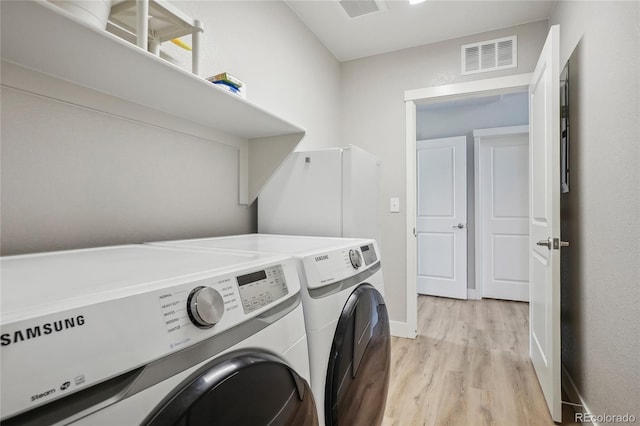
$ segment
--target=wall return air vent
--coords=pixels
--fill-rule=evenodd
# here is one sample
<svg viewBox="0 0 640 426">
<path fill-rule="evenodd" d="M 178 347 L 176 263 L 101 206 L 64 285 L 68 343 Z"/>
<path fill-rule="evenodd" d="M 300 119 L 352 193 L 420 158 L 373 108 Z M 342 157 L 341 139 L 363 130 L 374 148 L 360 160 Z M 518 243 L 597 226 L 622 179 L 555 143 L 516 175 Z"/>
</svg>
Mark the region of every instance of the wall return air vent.
<svg viewBox="0 0 640 426">
<path fill-rule="evenodd" d="M 463 75 L 512 68 L 517 67 L 517 36 L 513 36 L 464 45 L 461 48 L 462 65 L 461 74 Z"/>
</svg>

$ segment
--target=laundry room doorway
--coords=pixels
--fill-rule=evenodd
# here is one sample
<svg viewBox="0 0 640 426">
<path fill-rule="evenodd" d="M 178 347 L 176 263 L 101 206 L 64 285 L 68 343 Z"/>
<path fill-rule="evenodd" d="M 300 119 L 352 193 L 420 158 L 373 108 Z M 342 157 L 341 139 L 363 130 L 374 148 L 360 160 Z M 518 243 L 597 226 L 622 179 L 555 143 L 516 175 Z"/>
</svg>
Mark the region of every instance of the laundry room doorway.
<svg viewBox="0 0 640 426">
<path fill-rule="evenodd" d="M 463 299 L 480 299 L 484 297 L 524 301 L 528 301 L 528 278 L 527 246 L 528 242 L 528 159 L 527 128 L 529 119 L 528 92 L 518 89 L 511 92 L 436 102 L 416 104 L 416 202 L 417 294 Z"/>
</svg>

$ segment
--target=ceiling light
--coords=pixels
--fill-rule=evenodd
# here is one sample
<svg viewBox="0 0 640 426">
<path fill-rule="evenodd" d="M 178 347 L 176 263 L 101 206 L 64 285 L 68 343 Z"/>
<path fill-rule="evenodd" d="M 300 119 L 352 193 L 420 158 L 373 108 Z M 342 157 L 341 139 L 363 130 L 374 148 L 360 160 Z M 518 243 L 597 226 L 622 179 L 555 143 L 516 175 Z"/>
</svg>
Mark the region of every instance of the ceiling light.
<svg viewBox="0 0 640 426">
<path fill-rule="evenodd" d="M 413 5 L 421 3 L 427 0 L 409 0 L 409 4 Z"/>
</svg>

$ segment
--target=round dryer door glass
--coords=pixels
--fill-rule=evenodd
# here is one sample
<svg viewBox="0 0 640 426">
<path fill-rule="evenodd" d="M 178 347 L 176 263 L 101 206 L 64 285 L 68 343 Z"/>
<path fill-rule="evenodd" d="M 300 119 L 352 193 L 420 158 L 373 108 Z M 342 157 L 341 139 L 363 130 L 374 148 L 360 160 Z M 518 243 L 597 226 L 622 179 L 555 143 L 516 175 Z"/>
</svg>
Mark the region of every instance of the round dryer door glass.
<svg viewBox="0 0 640 426">
<path fill-rule="evenodd" d="M 388 313 L 382 296 L 375 288 L 367 284 L 362 284 L 349 297 L 344 307 L 338 322 L 330 354 L 325 391 L 325 421 L 327 425 L 340 426 L 367 425 L 378 425 L 382 423 L 390 375 L 390 334 Z"/>
<path fill-rule="evenodd" d="M 179 385 L 174 392 L 166 397 L 146 419 L 144 425 L 178 425 L 182 426 L 239 425 L 318 425 L 316 408 L 311 391 L 306 381 L 302 378 L 279 358 L 271 354 L 242 351 L 238 351 L 211 362 L 203 367 Z"/>
</svg>

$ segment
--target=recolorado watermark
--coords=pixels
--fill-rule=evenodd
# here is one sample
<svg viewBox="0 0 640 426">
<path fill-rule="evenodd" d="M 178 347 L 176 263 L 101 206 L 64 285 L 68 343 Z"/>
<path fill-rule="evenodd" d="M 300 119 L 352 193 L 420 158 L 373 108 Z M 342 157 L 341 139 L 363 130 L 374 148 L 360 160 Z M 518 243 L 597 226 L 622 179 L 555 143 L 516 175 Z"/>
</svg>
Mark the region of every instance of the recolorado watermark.
<svg viewBox="0 0 640 426">
<path fill-rule="evenodd" d="M 597 424 L 606 423 L 635 423 L 637 419 L 636 420 L 636 416 L 628 413 L 624 414 L 604 414 L 582 413 L 575 413 L 574 422 Z"/>
</svg>

